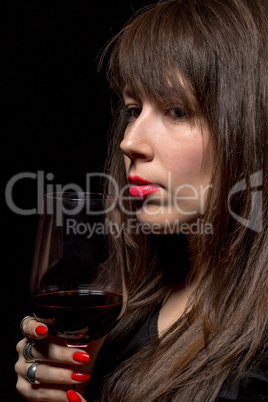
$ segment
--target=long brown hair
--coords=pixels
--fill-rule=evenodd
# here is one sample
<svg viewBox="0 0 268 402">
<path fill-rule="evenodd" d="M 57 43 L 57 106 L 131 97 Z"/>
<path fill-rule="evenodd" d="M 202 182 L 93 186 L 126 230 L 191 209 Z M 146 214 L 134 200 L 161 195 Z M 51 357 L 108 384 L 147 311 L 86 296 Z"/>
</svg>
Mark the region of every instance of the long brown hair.
<svg viewBox="0 0 268 402">
<path fill-rule="evenodd" d="M 126 86 L 138 96 L 144 91 L 148 97 L 161 104 L 176 104 L 176 98 L 181 100 L 190 119 L 202 116 L 208 122 L 215 151 L 212 185 L 206 204 L 206 210 L 202 218 L 213 226 L 213 235 L 198 234 L 200 281 L 185 313 L 163 337 L 125 362 L 111 377 L 104 388 L 102 400 L 135 402 L 154 401 L 214 401 L 229 374 L 238 376 L 243 372 L 261 364 L 267 359 L 268 313 L 268 199 L 267 188 L 262 184 L 268 182 L 267 156 L 268 130 L 268 79 L 267 75 L 268 55 L 268 0 L 174 0 L 160 2 L 137 13 L 112 42 L 112 51 L 108 67 L 108 76 L 112 87 L 119 97 Z M 130 298 L 128 312 L 112 335 L 115 339 L 119 339 L 153 311 L 176 281 L 176 265 L 169 267 L 161 263 L 161 250 L 164 240 L 156 236 L 134 235 L 126 233 L 127 251 L 130 268 Z M 122 154 L 119 148 L 125 124 L 121 113 L 117 113 L 113 127 L 108 171 L 123 187 L 126 183 Z"/>
</svg>

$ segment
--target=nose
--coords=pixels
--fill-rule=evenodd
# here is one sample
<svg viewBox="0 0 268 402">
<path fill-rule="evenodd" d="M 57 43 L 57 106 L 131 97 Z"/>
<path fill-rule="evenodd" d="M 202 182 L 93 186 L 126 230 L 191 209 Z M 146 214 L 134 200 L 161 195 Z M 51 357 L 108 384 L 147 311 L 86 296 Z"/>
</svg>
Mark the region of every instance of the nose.
<svg viewBox="0 0 268 402">
<path fill-rule="evenodd" d="M 151 117 L 142 113 L 134 122 L 132 122 L 127 126 L 124 137 L 120 145 L 121 150 L 127 157 L 133 161 L 137 159 L 141 159 L 149 161 L 153 159 L 154 154 L 153 150 L 152 141 L 153 122 Z"/>
</svg>

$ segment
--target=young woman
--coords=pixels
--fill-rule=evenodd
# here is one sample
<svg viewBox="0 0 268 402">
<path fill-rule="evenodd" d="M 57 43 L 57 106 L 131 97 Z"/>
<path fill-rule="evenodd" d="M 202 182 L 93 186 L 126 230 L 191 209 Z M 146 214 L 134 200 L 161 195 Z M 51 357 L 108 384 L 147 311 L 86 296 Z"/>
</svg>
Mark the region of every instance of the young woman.
<svg viewBox="0 0 268 402">
<path fill-rule="evenodd" d="M 88 354 L 78 349 L 74 351 L 51 342 L 46 327 L 29 317 L 23 321 L 22 328 L 27 337 L 40 340 L 32 346 L 31 355 L 47 365 L 39 364 L 34 375 L 40 384 L 32 385 L 26 377 L 29 364 L 23 355 L 23 348 L 28 341 L 25 337 L 17 346 L 19 359 L 16 365 L 18 390 L 27 400 L 80 401 L 90 400 L 139 402 L 148 401 L 265 401 L 268 397 L 268 257 L 268 218 L 267 169 L 268 115 L 267 101 L 268 87 L 268 2 L 264 0 L 174 0 L 160 2 L 139 12 L 114 39 L 108 69 L 108 77 L 119 98 L 119 105 L 113 126 L 108 172 L 129 193 L 124 205 L 126 213 L 124 225 L 129 266 L 130 296 L 127 313 L 111 334 L 89 347 L 90 360 L 80 374 L 73 375 L 72 364 L 78 365 L 88 360 Z M 93 372 L 85 392 L 68 391 L 73 384 L 85 384 L 88 372 Z M 136 220 L 133 230 L 133 210 Z"/>
</svg>

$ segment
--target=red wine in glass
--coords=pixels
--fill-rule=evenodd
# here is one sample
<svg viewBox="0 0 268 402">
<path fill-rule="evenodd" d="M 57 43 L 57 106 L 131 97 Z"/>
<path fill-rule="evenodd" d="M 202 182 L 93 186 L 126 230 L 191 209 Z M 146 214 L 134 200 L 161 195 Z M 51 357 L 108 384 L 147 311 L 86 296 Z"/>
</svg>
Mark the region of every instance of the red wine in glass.
<svg viewBox="0 0 268 402">
<path fill-rule="evenodd" d="M 36 316 L 40 320 L 43 318 L 50 320 L 50 333 L 55 336 L 63 339 L 68 346 L 75 346 L 80 347 L 87 346 L 88 343 L 102 337 L 111 331 L 120 319 L 125 308 L 125 304 L 123 295 L 109 292 L 94 291 L 84 288 L 83 289 L 67 291 L 55 291 L 37 295 L 32 298 L 32 305 Z"/>
<path fill-rule="evenodd" d="M 50 333 L 63 341 L 70 347 L 85 347 L 91 342 L 108 334 L 117 324 L 125 312 L 128 296 L 126 263 L 121 214 L 117 197 L 105 194 L 83 193 L 55 193 L 45 195 L 42 213 L 40 217 L 30 282 L 30 299 L 35 317 L 40 321 L 48 325 Z"/>
</svg>

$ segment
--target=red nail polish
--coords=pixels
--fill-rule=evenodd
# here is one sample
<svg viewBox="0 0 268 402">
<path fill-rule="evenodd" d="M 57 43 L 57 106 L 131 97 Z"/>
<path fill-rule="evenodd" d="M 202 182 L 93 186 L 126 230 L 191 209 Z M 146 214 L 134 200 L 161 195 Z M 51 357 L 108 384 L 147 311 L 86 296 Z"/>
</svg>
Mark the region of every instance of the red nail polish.
<svg viewBox="0 0 268 402">
<path fill-rule="evenodd" d="M 73 390 L 69 390 L 67 393 L 67 397 L 69 402 L 81 402 L 82 400 L 77 393 Z"/>
<path fill-rule="evenodd" d="M 71 377 L 72 377 L 73 380 L 80 381 L 88 381 L 90 377 L 90 375 L 86 373 L 80 372 L 74 371 L 76 372 L 73 372 Z"/>
<path fill-rule="evenodd" d="M 47 331 L 47 328 L 44 326 L 42 325 L 40 325 L 36 327 L 35 331 L 37 335 L 45 335 Z"/>
<path fill-rule="evenodd" d="M 75 352 L 73 355 L 73 359 L 78 362 L 85 363 L 89 361 L 90 357 L 87 353 L 83 352 Z"/>
</svg>

